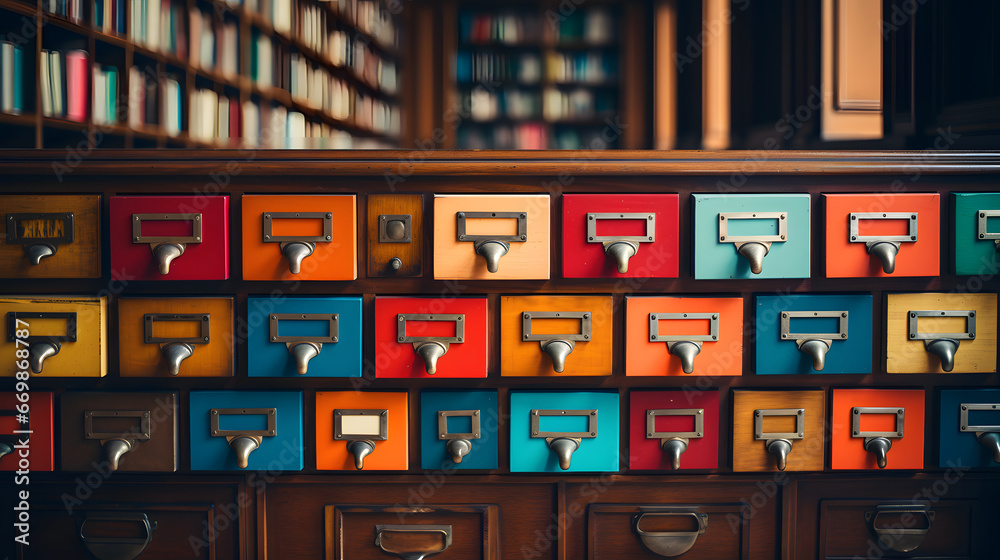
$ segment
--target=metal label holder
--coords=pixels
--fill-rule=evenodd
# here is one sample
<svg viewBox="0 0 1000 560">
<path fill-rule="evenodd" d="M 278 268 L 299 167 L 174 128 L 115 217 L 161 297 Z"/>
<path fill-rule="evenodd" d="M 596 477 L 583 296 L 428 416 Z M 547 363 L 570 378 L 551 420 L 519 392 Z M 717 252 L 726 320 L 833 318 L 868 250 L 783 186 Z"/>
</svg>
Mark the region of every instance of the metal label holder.
<svg viewBox="0 0 1000 560">
<path fill-rule="evenodd" d="M 588 243 L 600 243 L 620 241 L 629 241 L 635 243 L 647 243 L 655 241 L 655 214 L 643 213 L 587 213 L 587 239 Z M 597 222 L 600 220 L 642 220 L 645 224 L 645 235 L 639 236 L 617 236 L 613 235 L 605 236 L 601 236 L 597 235 Z"/>
<path fill-rule="evenodd" d="M 646 439 L 657 439 L 682 438 L 693 439 L 702 438 L 704 433 L 704 409 L 652 409 L 646 411 Z M 694 418 L 694 431 L 686 432 L 657 432 L 655 428 L 655 421 L 658 416 L 690 416 Z"/>
<path fill-rule="evenodd" d="M 210 313 L 197 314 L 157 314 L 153 313 L 144 315 L 144 340 L 146 344 L 161 343 L 172 343 L 205 344 L 210 342 Z M 200 324 L 200 334 L 195 337 L 180 338 L 158 337 L 153 336 L 153 324 L 158 321 L 189 322 L 196 322 Z"/>
<path fill-rule="evenodd" d="M 210 410 L 210 427 L 212 436 L 227 437 L 231 436 L 236 437 L 249 437 L 276 436 L 276 408 L 236 408 L 216 409 L 214 408 Z M 219 426 L 219 418 L 224 415 L 264 415 L 267 419 L 267 428 L 262 430 L 222 430 Z"/>
<path fill-rule="evenodd" d="M 451 411 L 438 411 L 438 440 L 462 439 L 471 440 L 481 438 L 481 433 L 480 410 L 455 410 Z M 466 433 L 452 433 L 448 432 L 447 421 L 449 417 L 466 417 L 470 418 L 470 432 Z"/>
<path fill-rule="evenodd" d="M 92 440 L 124 439 L 131 440 L 150 440 L 150 411 L 122 411 L 100 410 L 85 410 L 84 415 L 85 439 Z M 139 431 L 117 432 L 96 432 L 93 428 L 93 418 L 139 418 Z"/>
<path fill-rule="evenodd" d="M 132 214 L 132 243 L 137 244 L 149 244 L 153 246 L 164 243 L 196 244 L 202 242 L 202 213 L 174 213 L 170 214 L 154 213 Z M 141 231 L 143 221 L 192 221 L 192 236 L 142 236 Z"/>
<path fill-rule="evenodd" d="M 465 314 L 397 314 L 397 342 L 402 343 L 428 342 L 429 341 L 445 343 L 459 343 L 464 342 Z M 438 336 L 408 336 L 406 333 L 406 326 L 408 321 L 449 322 L 455 322 L 455 336 L 450 337 Z"/>
<path fill-rule="evenodd" d="M 322 212 L 267 212 L 262 215 L 262 241 L 266 243 L 309 242 L 315 243 L 332 241 L 332 213 Z M 323 221 L 323 233 L 318 236 L 273 236 L 273 221 L 277 219 L 318 219 Z"/>
<path fill-rule="evenodd" d="M 988 232 L 988 218 L 1000 218 L 1000 210 L 979 210 L 977 213 L 977 238 L 981 240 L 992 240 L 1000 246 L 1000 232 Z"/>
<path fill-rule="evenodd" d="M 843 340 L 848 338 L 849 313 L 846 311 L 781 311 L 780 336 L 782 340 Z M 790 329 L 790 321 L 795 318 L 838 318 L 838 331 L 834 333 L 793 333 Z"/>
<path fill-rule="evenodd" d="M 975 339 L 976 333 L 976 315 L 975 311 L 969 310 L 912 310 L 908 312 L 908 332 L 909 340 L 934 340 L 938 339 L 971 340 Z M 966 317 L 966 333 L 920 333 L 918 330 L 918 319 L 922 317 Z"/>
<path fill-rule="evenodd" d="M 970 425 L 969 420 L 969 411 L 987 411 L 1000 412 L 1000 404 L 978 403 L 962 403 L 960 406 L 960 432 L 1000 432 L 1000 425 Z"/>
<path fill-rule="evenodd" d="M 41 244 L 57 245 L 73 243 L 75 239 L 75 231 L 74 226 L 75 216 L 73 212 L 66 213 L 6 213 L 6 244 L 13 244 L 28 245 Z M 23 229 L 19 227 L 20 221 L 37 220 L 59 221 L 63 223 L 64 235 L 57 237 L 23 237 Z"/>
<path fill-rule="evenodd" d="M 580 439 L 597 437 L 598 424 L 597 421 L 597 409 L 563 410 L 552 410 L 532 409 L 530 412 L 530 426 L 532 438 L 573 438 Z M 540 430 L 540 418 L 548 416 L 581 416 L 589 418 L 588 429 L 583 432 L 548 432 Z"/>
<path fill-rule="evenodd" d="M 804 439 L 805 435 L 804 409 L 786 408 L 788 409 L 759 409 L 754 411 L 754 439 L 759 441 L 776 439 L 795 440 L 799 440 Z M 796 425 L 795 432 L 787 433 L 781 433 L 777 432 L 769 433 L 764 432 L 763 427 L 763 422 L 764 418 L 770 416 L 790 416 L 796 418 Z"/>
<path fill-rule="evenodd" d="M 457 224 L 456 233 L 458 241 L 469 242 L 492 241 L 517 242 L 525 242 L 527 237 L 527 214 L 523 212 L 458 212 L 456 216 Z M 517 219 L 517 233 L 513 235 L 496 235 L 492 234 L 482 235 L 471 235 L 466 233 L 466 219 Z"/>
<path fill-rule="evenodd" d="M 269 341 L 284 343 L 300 343 L 304 342 L 321 343 L 338 342 L 339 334 L 339 314 L 310 314 L 287 313 L 283 314 L 269 314 Z M 279 334 L 279 321 L 327 321 L 329 326 L 329 336 L 283 336 Z"/>
<path fill-rule="evenodd" d="M 887 438 L 900 438 L 904 436 L 904 425 L 905 407 L 852 407 L 852 438 L 874 438 L 878 437 Z M 895 416 L 896 428 L 894 431 L 875 431 L 865 432 L 861 431 L 861 416 L 865 414 L 891 414 Z"/>
<path fill-rule="evenodd" d="M 883 242 L 915 242 L 918 238 L 918 213 L 912 212 L 863 212 L 849 214 L 849 242 L 854 243 Z M 880 235 L 870 236 L 862 236 L 859 232 L 859 224 L 861 220 L 908 220 L 908 231 L 907 235 L 885 236 Z"/>
<path fill-rule="evenodd" d="M 732 243 L 759 242 L 757 243 L 776 242 L 783 242 L 787 240 L 787 214 L 784 212 L 729 212 L 727 213 L 719 213 L 719 242 Z M 739 220 L 741 219 L 770 219 L 777 220 L 778 224 L 778 233 L 775 235 L 756 235 L 730 236 L 728 233 L 728 224 L 730 220 Z"/>
<path fill-rule="evenodd" d="M 35 319 L 66 319 L 66 335 L 33 335 L 22 340 L 27 340 L 29 344 L 34 341 L 77 342 L 77 312 L 9 312 L 6 314 L 7 322 L 7 342 L 14 342 L 16 339 L 16 326 L 18 320 Z"/>
<path fill-rule="evenodd" d="M 555 339 L 560 339 L 572 341 L 590 341 L 592 324 L 591 316 L 591 312 L 552 312 L 544 311 L 538 312 L 522 312 L 522 341 L 547 341 Z M 531 334 L 531 323 L 533 319 L 581 319 L 581 332 L 577 334 Z"/>
<path fill-rule="evenodd" d="M 719 313 L 649 313 L 649 342 L 678 342 L 682 341 L 703 342 L 717 341 L 719 334 Z M 708 335 L 659 335 L 659 320 L 710 320 L 710 331 Z"/>
<path fill-rule="evenodd" d="M 388 215 L 384 214 L 379 216 L 378 227 L 379 243 L 411 243 L 411 221 L 412 217 L 410 214 Z M 401 222 L 403 227 L 402 236 L 398 238 L 391 237 L 388 229 L 391 222 Z"/>
<path fill-rule="evenodd" d="M 384 441 L 388 439 L 387 409 L 338 409 L 334 411 L 334 430 L 333 441 L 361 440 Z M 344 433 L 343 426 L 343 416 L 373 416 L 379 418 L 379 434 L 375 435 L 369 434 L 354 434 Z"/>
</svg>

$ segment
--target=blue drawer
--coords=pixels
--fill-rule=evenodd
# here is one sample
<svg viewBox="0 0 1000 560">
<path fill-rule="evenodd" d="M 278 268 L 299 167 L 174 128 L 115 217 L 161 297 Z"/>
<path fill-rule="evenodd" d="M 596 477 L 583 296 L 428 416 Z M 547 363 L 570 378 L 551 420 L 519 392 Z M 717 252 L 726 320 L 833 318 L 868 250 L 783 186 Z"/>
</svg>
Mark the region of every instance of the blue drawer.
<svg viewBox="0 0 1000 560">
<path fill-rule="evenodd" d="M 942 390 L 940 396 L 940 411 L 939 438 L 940 444 L 939 467 L 946 468 L 961 465 L 965 466 L 995 468 L 1000 466 L 993 456 L 998 448 L 994 442 L 1000 433 L 1000 389 L 968 389 L 966 390 Z M 995 429 L 976 430 L 975 427 Z M 964 412 L 966 423 L 962 423 Z M 964 404 L 967 410 L 961 410 Z"/>
<path fill-rule="evenodd" d="M 421 392 L 420 401 L 421 468 L 428 470 L 475 469 L 496 469 L 498 465 L 499 419 L 498 408 L 498 394 L 496 390 L 476 391 L 457 391 L 435 390 Z M 439 428 L 443 422 L 447 430 L 442 433 Z M 457 457 L 461 459 L 457 464 L 453 459 Z"/>
<path fill-rule="evenodd" d="M 190 429 L 191 469 L 196 471 L 205 470 L 243 470 L 237 463 L 237 449 L 243 444 L 251 444 L 245 440 L 235 441 L 239 437 L 259 438 L 258 446 L 249 453 L 246 470 L 299 471 L 303 469 L 303 397 L 301 392 L 281 391 L 191 391 L 190 396 Z M 219 432 L 212 434 L 216 425 Z M 235 442 L 230 445 L 229 438 Z"/>
<path fill-rule="evenodd" d="M 617 392 L 560 391 L 556 392 L 512 392 L 510 399 L 510 472 L 593 472 L 606 471 L 615 472 L 619 470 L 619 396 Z M 578 447 L 571 453 L 568 468 L 562 468 L 557 453 L 558 449 L 573 449 L 573 442 L 564 440 L 579 437 Z M 533 412 L 537 410 L 537 433 L 533 433 Z M 547 434 L 552 434 L 552 446 L 546 439 Z"/>
</svg>

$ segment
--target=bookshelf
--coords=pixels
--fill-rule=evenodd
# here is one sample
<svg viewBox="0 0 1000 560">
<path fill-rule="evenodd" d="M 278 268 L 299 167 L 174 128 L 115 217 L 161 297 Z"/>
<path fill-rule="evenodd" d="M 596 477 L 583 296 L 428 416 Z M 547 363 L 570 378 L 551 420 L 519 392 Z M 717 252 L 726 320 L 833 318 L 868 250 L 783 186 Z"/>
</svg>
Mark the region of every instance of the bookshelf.
<svg viewBox="0 0 1000 560">
<path fill-rule="evenodd" d="M 399 91 L 401 62 L 399 49 L 400 21 L 389 11 L 388 0 L 59 0 L 0 0 L 0 41 L 18 45 L 22 51 L 15 84 L 21 89 L 18 108 L 0 107 L 0 148 L 56 148 L 86 152 L 98 148 L 392 148 L 400 146 L 403 97 Z M 83 80 L 77 79 L 54 95 L 48 64 L 65 65 L 69 53 L 78 60 L 84 52 Z M 51 104 L 61 97 L 62 111 Z M 77 111 L 68 111 L 71 99 Z"/>
<path fill-rule="evenodd" d="M 477 149 L 581 149 L 636 148 L 644 146 L 646 105 L 649 101 L 645 85 L 643 5 L 601 2 L 583 4 L 458 2 L 444 7 L 453 11 L 453 17 L 445 16 L 445 28 L 453 20 L 455 29 L 445 37 L 445 52 L 452 53 L 445 70 L 445 116 L 453 107 L 461 118 L 455 120 L 455 147 Z"/>
</svg>

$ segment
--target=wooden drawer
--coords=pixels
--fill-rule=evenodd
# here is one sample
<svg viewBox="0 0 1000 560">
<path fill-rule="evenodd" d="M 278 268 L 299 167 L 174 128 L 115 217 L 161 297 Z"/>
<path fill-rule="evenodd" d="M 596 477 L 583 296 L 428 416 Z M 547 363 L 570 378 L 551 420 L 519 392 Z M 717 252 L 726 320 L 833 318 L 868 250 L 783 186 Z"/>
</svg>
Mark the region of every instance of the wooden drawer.
<svg viewBox="0 0 1000 560">
<path fill-rule="evenodd" d="M 18 397 L 25 393 L 1 392 L 0 397 L 0 451 L 0 471 L 50 471 L 54 470 L 53 451 L 54 434 L 53 429 L 53 392 L 31 392 L 27 403 L 21 401 Z M 29 410 L 30 416 L 28 424 L 20 423 L 18 416 L 25 410 Z M 28 451 L 21 451 L 24 447 L 24 442 L 30 438 Z M 16 432 L 30 430 L 29 435 Z M 23 457 L 21 453 L 27 453 L 28 457 Z"/>
<path fill-rule="evenodd" d="M 984 277 L 996 274 L 1000 260 L 1000 253 L 997 248 L 998 233 L 1000 233 L 1000 193 L 951 193 L 951 199 L 953 210 L 952 223 L 953 237 L 954 273 L 958 275 L 980 275 Z"/>
<path fill-rule="evenodd" d="M 996 549 L 992 538 L 1000 513 L 996 505 L 1000 492 L 994 480 L 972 479 L 964 466 L 936 476 L 921 475 L 911 479 L 869 479 L 811 480 L 797 483 L 795 511 L 789 528 L 790 558 L 836 560 L 847 558 L 865 558 L 902 557 L 914 559 L 977 559 L 994 558 Z"/>
<path fill-rule="evenodd" d="M 684 482 L 671 479 L 657 479 L 655 484 L 627 482 L 612 483 L 603 479 L 566 484 L 565 522 L 566 540 L 565 558 L 596 560 L 639 559 L 655 559 L 669 557 L 652 552 L 648 546 L 670 551 L 684 559 L 772 559 L 777 557 L 777 530 L 781 506 L 779 482 L 769 479 L 765 481 Z M 636 531 L 637 523 L 645 538 Z"/>
<path fill-rule="evenodd" d="M 885 341 L 888 373 L 992 373 L 997 371 L 997 293 L 900 293 L 887 295 L 886 328 Z"/>
<path fill-rule="evenodd" d="M 100 195 L 65 196 L 59 195 L 21 195 L 0 196 L 0 209 L 3 213 L 0 225 L 0 275 L 7 278 L 99 278 L 101 274 Z"/>
<path fill-rule="evenodd" d="M 40 296 L 26 297 L 0 297 L 0 318 L 3 335 L 0 339 L 0 355 L 9 357 L 1 371 L 12 378 L 21 371 L 28 371 L 32 375 L 48 377 L 104 377 L 107 372 L 107 297 Z M 25 352 L 25 342 L 30 346 Z"/>
<path fill-rule="evenodd" d="M 366 484 L 358 484 L 356 476 L 329 476 L 290 483 L 280 479 L 267 485 L 265 513 L 267 522 L 261 541 L 266 545 L 262 558 L 269 560 L 297 558 L 389 559 L 374 544 L 376 533 L 374 524 L 452 524 L 453 542 L 449 550 L 428 558 L 525 560 L 523 558 L 554 559 L 556 553 L 558 527 L 553 520 L 556 486 L 528 481 L 483 484 L 464 481 L 441 470 L 418 476 L 366 477 Z M 337 532 L 329 514 L 338 510 L 347 518 L 354 517 Z M 496 540 L 500 541 L 497 547 L 490 545 Z M 342 556 L 334 555 L 339 548 Z"/>
<path fill-rule="evenodd" d="M 734 390 L 733 395 L 733 470 L 738 472 L 787 470 L 792 471 L 823 471 L 825 460 L 826 395 L 824 390 L 783 390 L 773 391 L 751 390 Z M 784 451 L 785 467 L 781 462 Z"/>
<path fill-rule="evenodd" d="M 423 233 L 423 196 L 419 194 L 371 194 L 367 196 L 368 226 L 368 277 L 402 277 L 421 276 L 423 271 L 424 238 Z"/>
</svg>

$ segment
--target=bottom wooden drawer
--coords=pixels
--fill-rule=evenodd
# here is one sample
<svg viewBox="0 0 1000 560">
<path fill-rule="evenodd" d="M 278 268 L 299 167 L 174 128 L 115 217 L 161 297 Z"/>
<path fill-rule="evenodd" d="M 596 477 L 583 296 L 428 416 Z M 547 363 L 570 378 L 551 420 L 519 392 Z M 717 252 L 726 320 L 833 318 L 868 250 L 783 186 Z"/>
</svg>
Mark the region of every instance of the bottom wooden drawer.
<svg viewBox="0 0 1000 560">
<path fill-rule="evenodd" d="M 743 529 L 741 519 L 745 510 L 741 503 L 721 505 L 699 506 L 625 505 L 590 505 L 588 512 L 588 560 L 654 559 L 684 555 L 685 560 L 732 558 L 743 558 L 749 536 Z M 733 520 L 731 527 L 728 522 Z"/>
</svg>

